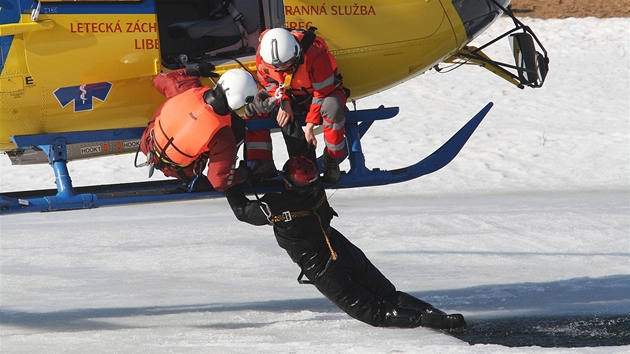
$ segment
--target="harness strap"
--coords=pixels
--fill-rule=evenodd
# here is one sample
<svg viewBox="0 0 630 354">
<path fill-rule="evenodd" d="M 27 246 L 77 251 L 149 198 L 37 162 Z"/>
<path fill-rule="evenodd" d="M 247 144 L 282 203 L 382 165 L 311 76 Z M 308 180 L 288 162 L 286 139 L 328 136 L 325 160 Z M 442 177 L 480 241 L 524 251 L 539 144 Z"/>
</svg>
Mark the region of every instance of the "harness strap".
<svg viewBox="0 0 630 354">
<path fill-rule="evenodd" d="M 316 211 L 326 200 L 326 194 L 324 193 L 318 202 L 313 206 L 311 210 L 304 210 L 300 211 L 292 212 L 287 211 L 282 214 L 274 216 L 270 219 L 272 223 L 283 221 L 287 222 L 292 220 L 295 218 L 310 216 L 312 212 L 318 219 L 320 228 L 324 236 L 327 245 L 331 254 L 331 259 L 335 262 L 338 258 L 337 254 L 332 247 L 330 240 L 325 230 L 324 230 L 321 218 Z"/>
<path fill-rule="evenodd" d="M 271 221 L 275 223 L 278 222 L 285 221 L 287 222 L 300 217 L 306 217 L 311 215 L 310 211 L 308 210 L 302 210 L 304 211 L 290 212 L 284 212 L 283 214 L 272 216 Z"/>
<path fill-rule="evenodd" d="M 287 211 L 281 214 L 273 216 L 270 221 L 273 222 L 290 221 L 295 218 L 311 216 L 311 210 L 302 210 L 300 211 L 291 212 Z M 326 199 L 325 193 L 316 204 L 312 207 L 313 212 L 323 204 Z M 320 222 L 321 224 L 321 219 Z"/>
<path fill-rule="evenodd" d="M 155 139 L 153 135 L 153 130 L 151 130 L 151 145 L 153 149 L 153 152 L 155 155 L 162 163 L 178 167 L 186 167 L 189 165 L 181 165 L 176 163 L 172 161 L 166 156 L 165 151 L 168 147 L 170 145 L 171 145 L 175 146 L 172 144 L 173 138 L 170 138 L 164 148 L 160 149 L 158 145 L 155 141 Z"/>
<path fill-rule="evenodd" d="M 300 40 L 300 44 L 302 48 L 302 52 L 304 53 L 308 50 L 315 40 L 316 38 L 315 32 L 317 29 L 316 27 L 310 26 L 307 31 L 303 31 L 304 35 L 301 41 Z"/>
<path fill-rule="evenodd" d="M 298 283 L 301 284 L 314 284 L 314 283 L 307 279 L 305 280 L 303 280 L 303 278 L 305 275 L 304 271 L 302 270 L 299 275 L 297 279 Z"/>
<path fill-rule="evenodd" d="M 160 148 L 156 141 L 153 135 L 153 129 L 152 132 L 152 142 L 156 155 L 164 162 L 173 165 L 181 167 L 186 167 L 191 164 L 185 165 L 178 164 L 169 159 L 166 154 L 166 150 L 169 146 L 169 145 L 173 147 L 176 151 L 185 156 L 192 159 L 196 157 L 187 154 L 179 149 L 173 142 L 175 137 L 170 137 L 164 147 Z M 164 130 L 160 121 L 158 121 L 158 125 L 162 133 L 165 137 L 169 137 Z"/>
<path fill-rule="evenodd" d="M 227 9 L 230 14 L 234 20 L 240 31 L 242 36 L 242 43 L 244 46 L 248 46 L 247 37 L 247 32 L 245 28 L 245 23 L 244 16 L 235 8 L 231 2 L 227 5 Z"/>
<path fill-rule="evenodd" d="M 183 171 L 183 169 L 193 164 L 197 164 L 201 161 L 198 159 L 194 161 L 190 164 L 185 166 L 180 165 L 173 162 L 166 156 L 165 151 L 168 146 L 173 144 L 172 143 L 173 138 L 169 139 L 168 143 L 166 145 L 162 150 L 162 154 L 159 150 L 157 144 L 153 135 L 153 128 L 150 132 L 151 142 L 151 147 L 153 151 L 149 152 L 149 156 L 153 153 L 160 161 L 156 164 L 150 163 L 149 160 L 147 161 L 150 165 L 151 169 L 149 173 L 149 177 L 151 177 L 155 168 L 161 169 L 167 166 L 172 166 L 179 177 L 179 179 L 183 181 L 188 184 L 188 191 L 190 192 L 194 186 L 194 185 L 201 174 L 202 168 L 199 166 L 193 167 L 193 171 L 195 174 L 195 176 L 191 182 L 188 177 Z"/>
</svg>

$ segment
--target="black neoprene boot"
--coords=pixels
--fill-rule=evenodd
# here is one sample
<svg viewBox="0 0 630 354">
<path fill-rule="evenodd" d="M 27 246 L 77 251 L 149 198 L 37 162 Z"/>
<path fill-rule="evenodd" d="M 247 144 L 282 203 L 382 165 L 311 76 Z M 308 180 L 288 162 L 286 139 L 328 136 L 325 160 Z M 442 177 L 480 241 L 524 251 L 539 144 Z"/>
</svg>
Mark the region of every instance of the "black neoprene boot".
<svg viewBox="0 0 630 354">
<path fill-rule="evenodd" d="M 421 326 L 426 327 L 437 329 L 450 329 L 461 328 L 466 327 L 466 323 L 462 314 L 452 314 L 450 315 L 426 312 L 422 314 L 421 319 Z"/>
<path fill-rule="evenodd" d="M 405 320 L 413 322 L 416 321 L 417 313 L 421 314 L 417 322 L 420 326 L 438 329 L 449 329 L 466 327 L 466 323 L 463 316 L 459 314 L 448 315 L 444 312 L 436 308 L 430 304 L 404 292 L 398 291 L 390 295 L 389 300 L 395 305 L 397 316 L 392 316 L 392 320 L 399 324 Z M 404 326 L 407 327 L 417 327 L 416 326 Z"/>
<path fill-rule="evenodd" d="M 414 328 L 422 325 L 421 321 L 423 315 L 421 311 L 415 309 L 405 308 L 398 308 L 388 311 L 385 315 L 385 319 L 383 323 L 384 328 L 385 327 Z"/>
<path fill-rule="evenodd" d="M 397 291 L 390 296 L 389 301 L 393 303 L 397 308 L 402 307 L 421 310 L 423 312 L 441 314 L 445 314 L 444 312 L 434 307 L 430 304 L 419 299 L 407 293 L 401 291 Z"/>
</svg>

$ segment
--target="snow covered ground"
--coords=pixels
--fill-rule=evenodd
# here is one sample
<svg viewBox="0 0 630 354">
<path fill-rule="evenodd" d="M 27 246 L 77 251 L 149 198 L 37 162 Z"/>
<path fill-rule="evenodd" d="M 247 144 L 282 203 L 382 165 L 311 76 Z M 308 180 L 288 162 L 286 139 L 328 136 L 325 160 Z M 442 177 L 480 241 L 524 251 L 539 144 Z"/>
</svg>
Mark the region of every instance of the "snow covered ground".
<svg viewBox="0 0 630 354">
<path fill-rule="evenodd" d="M 461 68 L 447 74 L 429 72 L 395 88 L 357 102 L 360 109 L 381 105 L 402 107 L 398 118 L 376 123 L 363 141 L 368 167 L 393 168 L 408 165 L 436 149 L 490 100 L 496 104 L 457 158 L 441 171 L 404 184 L 329 192 L 331 203 L 341 216 L 332 223 L 364 252 L 396 286 L 449 312 L 463 312 L 470 326 L 466 331 L 450 333 L 425 329 L 376 329 L 347 317 L 310 286 L 296 284 L 299 270 L 276 244 L 270 228 L 241 224 L 233 217 L 225 199 L 130 206 L 68 212 L 4 216 L 0 218 L 0 352 L 5 353 L 456 353 L 628 353 L 630 343 L 630 19 L 526 20 L 550 52 L 551 72 L 543 89 L 518 90 L 480 68 Z M 147 170 L 133 168 L 133 155 L 72 162 L 68 165 L 76 186 L 146 180 Z M 1 160 L 0 191 L 56 187 L 49 166 L 11 166 L 5 156 Z M 479 41 L 507 30 L 510 21 L 502 18 Z M 275 138 L 277 164 L 281 165 L 285 157 L 280 137 Z"/>
</svg>

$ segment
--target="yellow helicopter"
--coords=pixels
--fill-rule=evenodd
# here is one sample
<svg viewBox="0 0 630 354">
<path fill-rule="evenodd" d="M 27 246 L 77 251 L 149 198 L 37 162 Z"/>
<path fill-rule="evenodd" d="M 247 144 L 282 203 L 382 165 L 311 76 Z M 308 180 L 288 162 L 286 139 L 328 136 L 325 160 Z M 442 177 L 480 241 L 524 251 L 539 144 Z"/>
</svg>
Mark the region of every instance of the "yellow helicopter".
<svg viewBox="0 0 630 354">
<path fill-rule="evenodd" d="M 541 87 L 548 71 L 548 57 L 546 51 L 531 29 L 520 22 L 509 8 L 510 0 L 361 0 L 306 1 L 292 0 L 40 0 L 0 1 L 0 150 L 6 153 L 14 164 L 50 163 L 57 176 L 57 200 L 52 203 L 48 197 L 24 197 L 15 193 L 0 194 L 0 212 L 65 210 L 131 202 L 113 197 L 117 188 L 107 188 L 100 194 L 90 191 L 82 192 L 73 188 L 65 167 L 66 161 L 137 151 L 140 134 L 164 98 L 152 87 L 152 78 L 160 72 L 182 68 L 194 70 L 209 66 L 217 75 L 234 68 L 244 68 L 255 73 L 254 59 L 260 33 L 268 28 L 281 27 L 300 29 L 317 28 L 317 34 L 324 38 L 337 61 L 346 86 L 352 90 L 352 101 L 396 85 L 433 68 L 441 71 L 440 64 L 459 65 L 470 64 L 482 66 L 518 87 Z M 362 164 L 359 140 L 374 120 L 391 118 L 397 114 L 397 108 L 377 110 L 352 111 L 346 123 L 359 128 L 346 130 L 351 168 L 336 188 L 392 183 L 410 179 L 433 171 L 413 171 L 411 167 L 404 168 L 404 178 L 390 179 L 370 174 Z M 514 28 L 478 49 L 467 45 L 503 14 L 514 20 Z M 494 61 L 482 51 L 502 38 L 509 38 L 514 61 L 511 65 Z M 488 105 L 455 146 L 455 155 L 434 166 L 442 167 L 454 157 L 488 110 Z M 259 122 L 248 129 L 270 129 L 273 122 Z M 211 191 L 199 197 L 216 196 L 219 192 Z M 375 67 L 379 67 L 379 75 L 368 75 Z M 210 78 L 204 78 L 204 84 L 215 85 Z M 396 170 L 388 176 L 402 174 Z"/>
</svg>

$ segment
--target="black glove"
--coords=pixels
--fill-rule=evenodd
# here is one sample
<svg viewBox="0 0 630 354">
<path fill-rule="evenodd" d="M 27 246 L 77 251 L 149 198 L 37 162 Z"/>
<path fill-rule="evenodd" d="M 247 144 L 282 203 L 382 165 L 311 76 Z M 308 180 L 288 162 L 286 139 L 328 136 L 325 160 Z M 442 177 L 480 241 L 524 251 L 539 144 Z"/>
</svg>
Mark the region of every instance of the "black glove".
<svg viewBox="0 0 630 354">
<path fill-rule="evenodd" d="M 249 166 L 248 167 L 246 162 L 247 161 L 241 160 L 237 169 L 240 173 L 241 175 L 241 179 L 240 183 L 247 183 L 253 181 L 253 174 L 252 170 Z"/>
<path fill-rule="evenodd" d="M 212 63 L 208 62 L 201 62 L 199 63 L 194 63 L 186 64 L 186 71 L 187 75 L 193 76 L 206 77 L 219 77 L 219 75 L 213 71 L 215 67 Z"/>
</svg>

